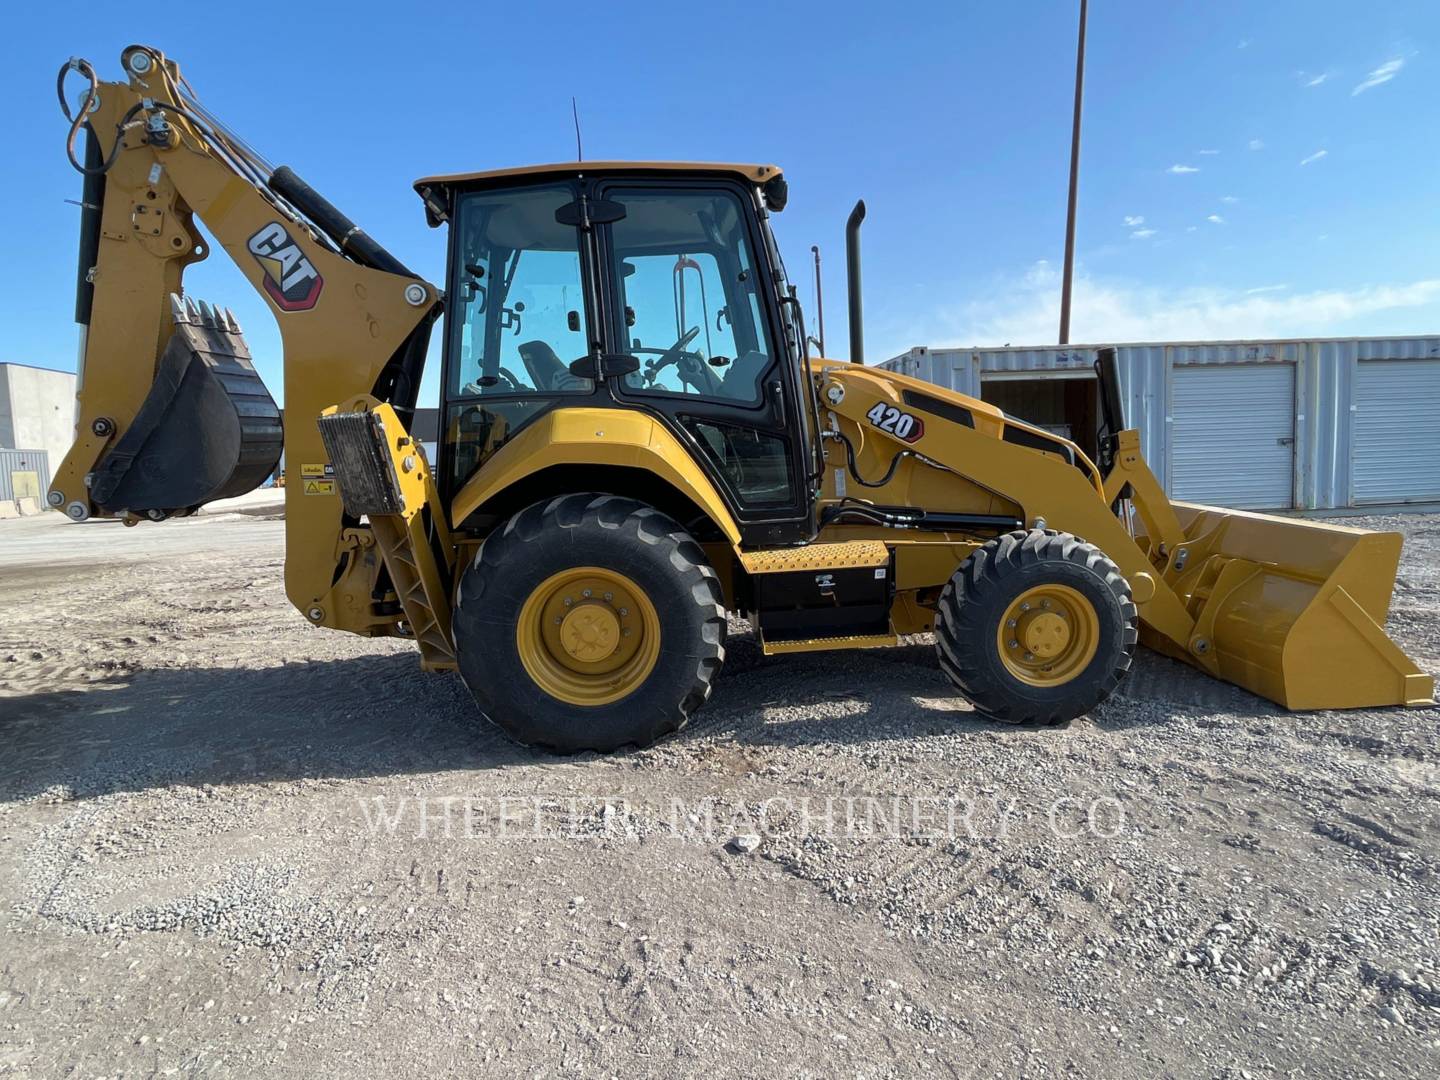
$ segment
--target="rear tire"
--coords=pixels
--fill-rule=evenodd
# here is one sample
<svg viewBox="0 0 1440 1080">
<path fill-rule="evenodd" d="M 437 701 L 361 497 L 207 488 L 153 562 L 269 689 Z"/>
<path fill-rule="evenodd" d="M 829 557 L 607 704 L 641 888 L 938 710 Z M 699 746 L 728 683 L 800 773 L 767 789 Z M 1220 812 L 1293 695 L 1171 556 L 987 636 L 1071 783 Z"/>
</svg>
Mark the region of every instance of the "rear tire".
<svg viewBox="0 0 1440 1080">
<path fill-rule="evenodd" d="M 460 673 L 485 715 L 519 741 L 565 752 L 614 750 L 627 745 L 644 746 L 683 727 L 692 712 L 706 701 L 724 658 L 726 619 L 719 580 L 696 541 L 668 516 L 635 500 L 585 492 L 561 497 L 523 509 L 487 539 L 462 579 L 453 621 Z"/>
<path fill-rule="evenodd" d="M 1138 614 L 1127 583 L 1116 565 L 1097 548 L 1067 533 L 1039 529 L 1013 532 L 984 544 L 962 563 L 941 595 L 936 623 L 937 651 L 941 668 L 980 713 L 1002 722 L 1056 724 L 1079 717 L 1110 696 L 1130 666 L 1138 636 Z"/>
</svg>

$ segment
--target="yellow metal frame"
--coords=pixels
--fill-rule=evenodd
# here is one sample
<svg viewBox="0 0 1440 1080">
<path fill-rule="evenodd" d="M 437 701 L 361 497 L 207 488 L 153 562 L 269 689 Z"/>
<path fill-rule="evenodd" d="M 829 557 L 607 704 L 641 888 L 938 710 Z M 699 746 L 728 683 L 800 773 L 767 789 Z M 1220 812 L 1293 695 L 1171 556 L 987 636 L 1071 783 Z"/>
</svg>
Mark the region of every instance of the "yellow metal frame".
<svg viewBox="0 0 1440 1080">
<path fill-rule="evenodd" d="M 627 408 L 572 407 L 555 409 L 536 419 L 496 452 L 458 492 L 450 505 L 451 520 L 458 527 L 473 513 L 516 483 L 549 467 L 583 464 L 634 468 L 662 478 L 710 517 L 738 553 L 740 544 L 740 530 L 714 483 L 681 443 L 655 417 Z"/>
<path fill-rule="evenodd" d="M 908 460 L 895 473 L 895 498 L 884 488 L 864 493 L 876 502 L 929 506 L 936 509 L 975 509 L 977 504 L 923 502 L 908 494 L 920 469 L 932 474 L 927 481 L 944 492 L 959 493 L 969 489 L 991 514 L 998 505 L 1011 507 L 1028 528 L 1039 522 L 1080 535 L 1112 557 L 1128 580 L 1153 577 L 1155 570 L 1124 524 L 1109 508 L 1099 471 L 1070 443 L 1085 471 L 1060 456 L 1003 440 L 1004 426 L 1010 422 L 994 407 L 897 373 L 838 363 L 825 363 L 819 374 L 822 384 L 840 387 L 840 402 L 826 408 L 844 434 L 881 446 L 873 458 L 877 463 L 906 448 L 924 455 L 939 468 Z M 1171 640 L 1187 641 L 1194 621 L 1179 596 L 1168 590 L 1155 590 L 1144 602 L 1135 596 L 1143 619 Z M 866 422 L 865 416 L 879 402 L 922 416 L 925 434 L 913 445 L 892 438 Z M 902 393 L 907 388 L 969 409 L 975 426 L 963 425 L 906 405 Z M 1196 657 L 1197 665 L 1214 672 L 1214 658 Z M 950 537 L 936 536 L 932 542 L 950 543 Z M 822 389 L 821 401 L 832 400 Z"/>
<path fill-rule="evenodd" d="M 286 591 L 301 612 L 323 611 L 319 624 L 366 634 L 385 631 L 354 599 L 366 589 L 353 576 L 378 568 L 360 530 L 343 528 L 341 502 L 334 493 L 306 494 L 306 485 L 295 482 L 303 465 L 327 463 L 314 419 L 335 402 L 372 390 L 388 360 L 422 320 L 429 318 L 439 293 L 429 282 L 367 268 L 334 253 L 221 158 L 181 112 L 177 65 L 157 55 L 156 65 L 143 77 L 99 85 L 99 106 L 89 119 L 104 155 L 110 154 L 120 117 L 145 98 L 165 107 L 174 134 L 167 146 L 148 143 L 142 125 L 132 125 L 123 136 L 124 148 L 107 174 L 91 318 L 82 353 L 75 443 L 55 473 L 51 489 L 62 493 L 62 507 L 79 501 L 94 513 L 85 480 L 107 447 L 129 428 L 154 379 L 157 361 L 172 331 L 169 294 L 181 292 L 184 268 L 209 256 L 208 244 L 193 224 L 198 216 L 256 291 L 269 301 L 282 337 L 284 365 L 285 457 L 292 481 L 286 485 Z M 265 292 L 265 267 L 247 248 L 247 240 L 270 223 L 279 223 L 324 280 L 318 299 L 309 310 L 284 311 Z M 115 422 L 112 435 L 95 435 L 91 425 L 102 416 Z M 405 298 L 412 285 L 424 290 L 418 305 Z M 351 580 L 334 581 L 339 564 Z"/>
<path fill-rule="evenodd" d="M 1073 444 L 1060 441 L 1074 458 L 1004 441 L 1006 426 L 1026 427 L 981 402 L 893 372 L 822 360 L 817 373 L 827 424 L 859 448 L 860 463 L 879 475 L 896 454 L 908 450 L 914 455 L 898 463 L 891 482 L 863 494 L 877 503 L 994 513 L 997 505 L 1009 505 L 1026 527 L 1049 527 L 1079 535 L 1110 557 L 1129 583 L 1147 645 L 1291 708 L 1339 708 L 1426 703 L 1434 697 L 1434 679 L 1417 668 L 1383 631 L 1403 540 L 1399 535 L 1170 501 L 1144 461 L 1136 431 L 1118 433 L 1113 470 L 1104 478 Z M 873 527 L 831 526 L 821 539 L 880 538 L 897 549 L 897 616 L 916 626 L 932 603 L 961 536 L 909 534 Z M 916 414 L 924 421 L 923 434 L 909 444 L 879 430 L 865 418 L 878 402 Z M 969 425 L 904 402 L 906 389 L 969 411 Z M 833 442 L 827 445 L 827 473 L 842 471 Z M 839 498 L 836 482 L 827 477 L 826 498 Z M 1121 501 L 1135 513 L 1116 514 L 1111 507 Z"/>
<path fill-rule="evenodd" d="M 346 404 L 324 409 L 322 417 L 341 412 L 373 412 L 385 437 L 385 450 L 402 499 L 399 514 L 368 514 L 369 534 L 385 562 L 397 599 L 405 614 L 403 631 L 392 618 L 386 630 L 415 638 L 425 670 L 453 670 L 458 666 L 452 637 L 450 596 L 455 554 L 454 540 L 443 514 L 433 471 L 422 446 L 411 437 L 391 405 L 362 394 Z M 367 623 L 373 623 L 371 595 L 365 594 L 354 613 Z M 324 623 L 329 613 L 316 604 L 306 612 L 312 622 Z M 351 584 L 341 594 L 351 602 Z M 373 582 L 375 574 L 362 575 Z M 361 542 L 361 553 L 370 545 Z"/>
<path fill-rule="evenodd" d="M 578 176 L 620 171 L 630 173 L 654 171 L 670 174 L 693 172 L 734 175 L 753 183 L 763 183 L 781 175 L 781 169 L 772 164 L 748 164 L 692 162 L 620 161 L 574 161 L 497 169 L 484 171 L 428 176 L 415 181 L 414 186 L 417 190 L 432 186 L 448 186 L 520 179 L 532 179 L 550 176 Z"/>
</svg>

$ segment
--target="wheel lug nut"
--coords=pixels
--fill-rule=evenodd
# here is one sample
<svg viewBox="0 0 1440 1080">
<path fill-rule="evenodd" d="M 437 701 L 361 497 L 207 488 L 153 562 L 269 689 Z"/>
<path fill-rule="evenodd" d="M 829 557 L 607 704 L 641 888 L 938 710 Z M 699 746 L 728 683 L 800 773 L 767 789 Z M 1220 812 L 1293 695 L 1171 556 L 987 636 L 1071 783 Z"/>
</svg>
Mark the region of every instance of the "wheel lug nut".
<svg viewBox="0 0 1440 1080">
<path fill-rule="evenodd" d="M 608 603 L 612 601 L 613 597 L 613 593 L 607 592 L 603 594 L 603 600 Z"/>
<path fill-rule="evenodd" d="M 564 606 L 569 607 L 573 605 L 573 600 L 567 596 L 564 600 Z"/>
<path fill-rule="evenodd" d="M 590 598 L 592 594 L 592 589 L 587 588 L 582 591 L 582 598 Z"/>
<path fill-rule="evenodd" d="M 1033 654 L 1027 651 L 1024 655 L 1024 659 L 1027 661 L 1033 661 L 1035 658 Z"/>
<path fill-rule="evenodd" d="M 1021 608 L 1021 612 L 1028 612 L 1030 609 L 1030 605 L 1027 601 L 1026 603 L 1022 603 Z"/>
<path fill-rule="evenodd" d="M 621 607 L 618 614 L 622 617 L 629 615 L 628 608 Z"/>
<path fill-rule="evenodd" d="M 1019 644 L 1017 640 L 1011 640 L 1009 643 L 1009 647 L 1013 649 L 1019 647 Z"/>
<path fill-rule="evenodd" d="M 559 625 L 563 623 L 562 617 L 556 616 L 554 620 L 555 624 Z"/>
<path fill-rule="evenodd" d="M 1009 619 L 1007 622 L 1007 628 L 1014 628 L 1018 625 L 1016 619 Z"/>
<path fill-rule="evenodd" d="M 1050 601 L 1047 598 L 1046 600 L 1042 600 L 1041 607 L 1045 609 L 1049 609 L 1051 605 Z"/>
</svg>

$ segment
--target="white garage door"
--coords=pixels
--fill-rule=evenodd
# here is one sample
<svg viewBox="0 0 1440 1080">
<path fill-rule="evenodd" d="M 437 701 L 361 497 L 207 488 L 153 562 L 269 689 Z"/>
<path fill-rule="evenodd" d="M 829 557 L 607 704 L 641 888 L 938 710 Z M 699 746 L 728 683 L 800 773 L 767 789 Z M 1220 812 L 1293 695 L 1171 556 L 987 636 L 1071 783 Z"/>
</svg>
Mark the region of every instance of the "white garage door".
<svg viewBox="0 0 1440 1080">
<path fill-rule="evenodd" d="M 1440 500 L 1440 360 L 1362 360 L 1357 363 L 1353 439 L 1353 499 L 1358 503 L 1426 501 Z"/>
<path fill-rule="evenodd" d="M 1173 371 L 1170 494 L 1176 498 L 1235 508 L 1258 509 L 1289 508 L 1293 503 L 1295 391 L 1293 364 L 1237 365 L 1179 365 Z"/>
</svg>

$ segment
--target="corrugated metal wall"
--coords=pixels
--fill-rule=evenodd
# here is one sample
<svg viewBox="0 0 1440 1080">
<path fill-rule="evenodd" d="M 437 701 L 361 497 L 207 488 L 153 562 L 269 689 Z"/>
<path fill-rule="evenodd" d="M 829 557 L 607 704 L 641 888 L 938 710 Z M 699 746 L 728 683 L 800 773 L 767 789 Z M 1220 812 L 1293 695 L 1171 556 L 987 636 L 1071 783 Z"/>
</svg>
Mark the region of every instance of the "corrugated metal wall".
<svg viewBox="0 0 1440 1080">
<path fill-rule="evenodd" d="M 1354 484 L 1354 416 L 1357 365 L 1369 360 L 1440 360 L 1440 334 L 1426 337 L 1223 342 L 1136 343 L 1115 346 L 1128 425 L 1140 429 L 1144 454 L 1161 480 L 1170 484 L 1172 465 L 1173 394 L 1174 370 L 1187 365 L 1232 364 L 1293 364 L 1295 375 L 1295 447 L 1294 506 L 1310 510 L 1357 506 Z M 1099 346 L 1073 346 L 1061 348 L 934 349 L 918 347 L 880 366 L 981 398 L 984 379 L 1031 371 L 1036 376 L 1089 370 Z M 1440 431 L 1440 416 L 1431 416 L 1429 428 Z M 1426 487 L 1417 476 L 1416 492 Z"/>
<path fill-rule="evenodd" d="M 50 482 L 48 455 L 45 450 L 22 450 L 0 449 L 0 500 L 13 500 L 17 498 L 17 474 L 37 473 L 38 502 L 43 506 Z"/>
</svg>

